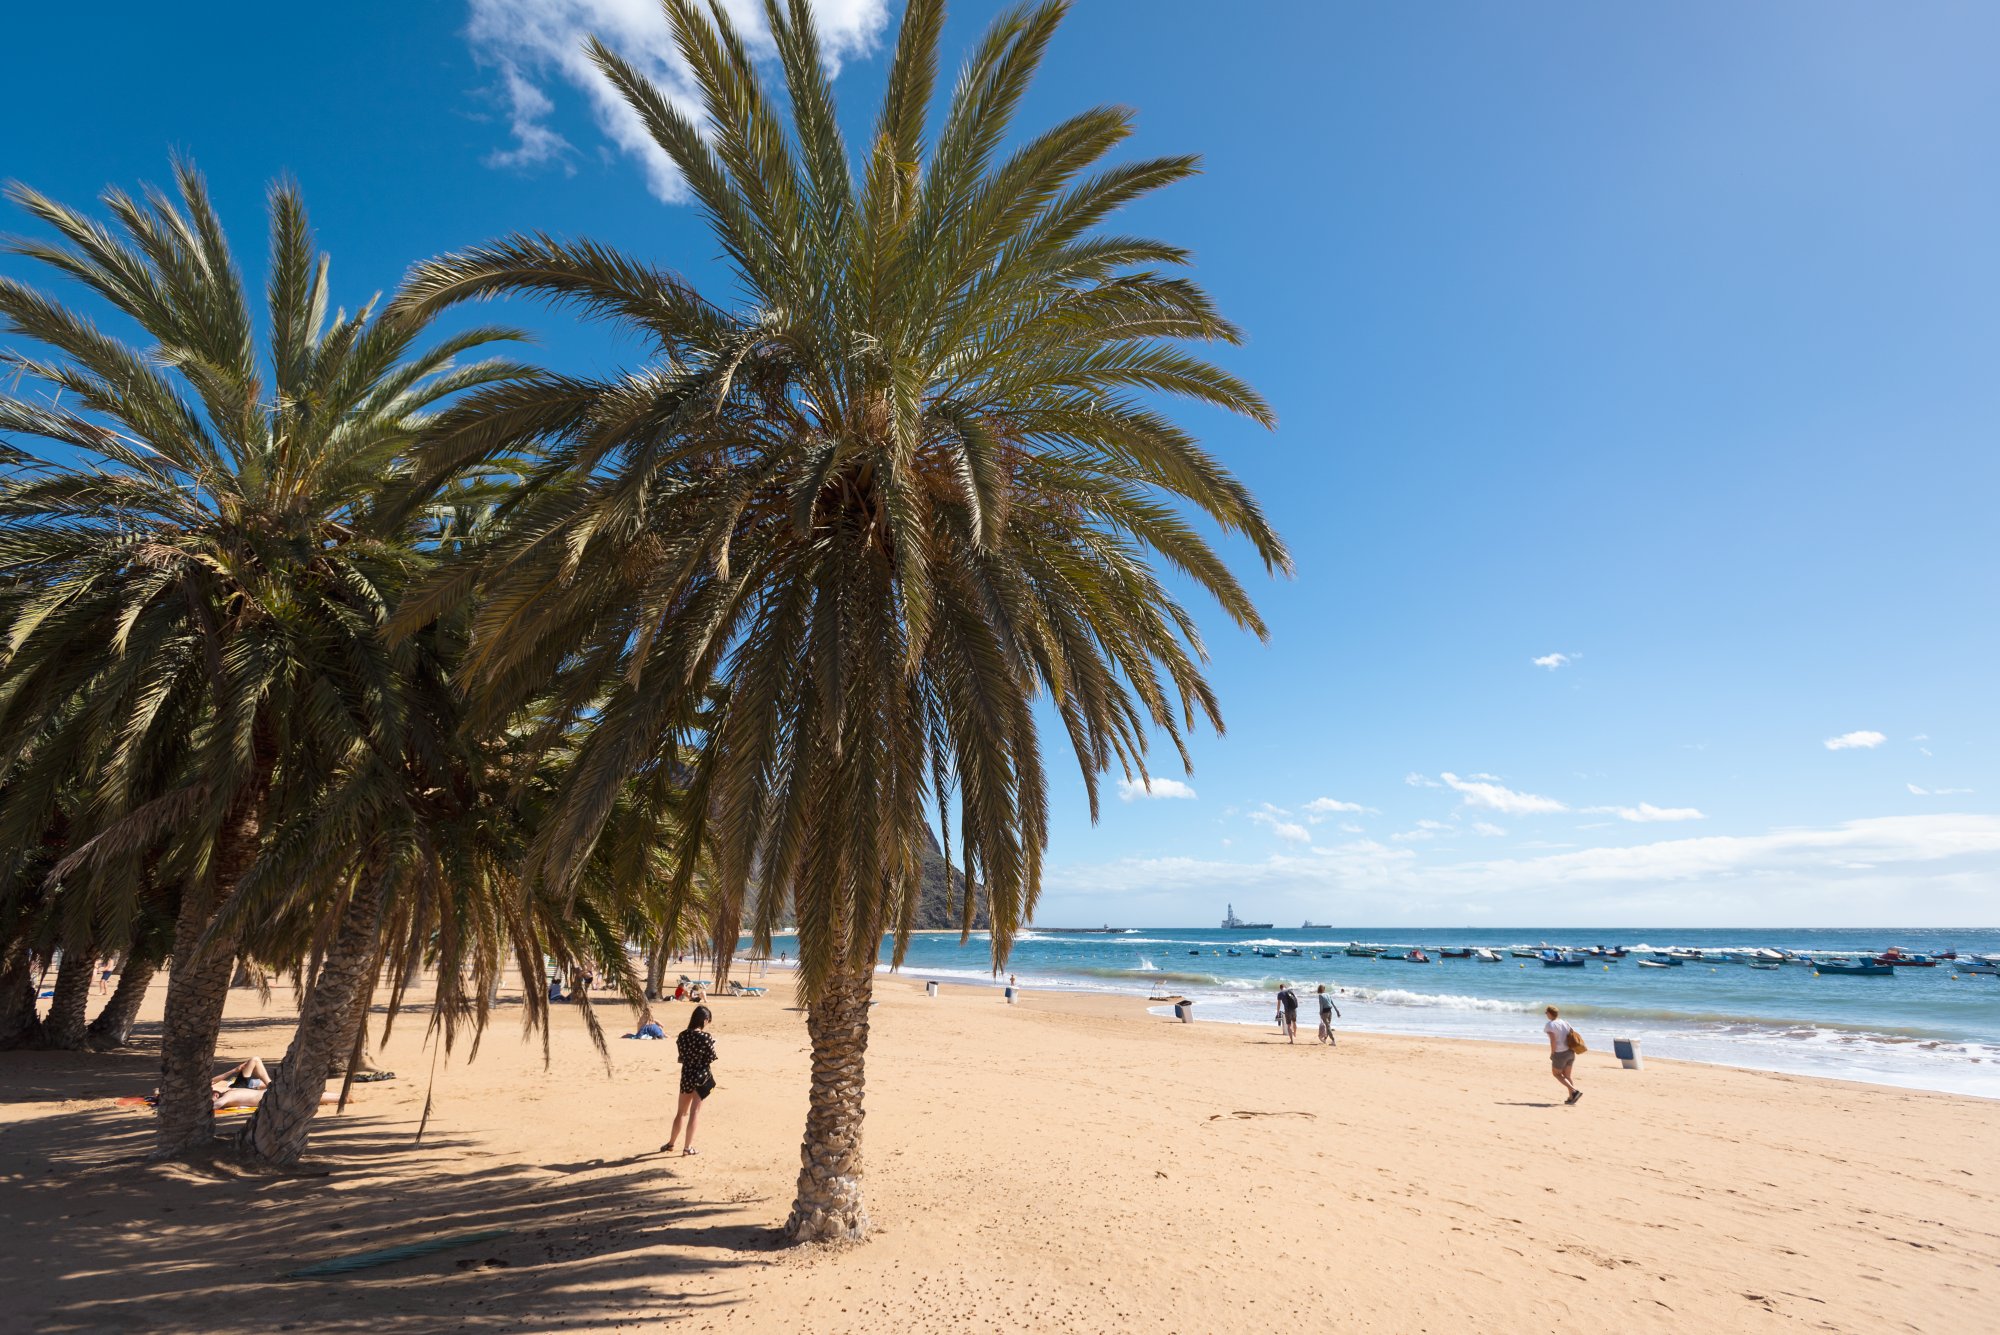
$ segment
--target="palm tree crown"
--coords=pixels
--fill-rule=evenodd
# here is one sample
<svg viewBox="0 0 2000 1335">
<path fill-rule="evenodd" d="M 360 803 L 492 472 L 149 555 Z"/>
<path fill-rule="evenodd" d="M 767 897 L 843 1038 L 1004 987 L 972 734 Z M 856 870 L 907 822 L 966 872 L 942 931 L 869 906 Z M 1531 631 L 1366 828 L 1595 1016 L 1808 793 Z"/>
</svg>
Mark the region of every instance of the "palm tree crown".
<svg viewBox="0 0 2000 1335">
<path fill-rule="evenodd" d="M 715 849 L 718 902 L 737 905 L 756 878 L 755 936 L 792 918 L 815 1035 L 814 1102 L 795 1235 L 855 1234 L 865 1226 L 847 1163 L 858 1165 L 860 1044 L 865 1043 L 867 983 L 885 930 L 902 942 L 914 918 L 925 812 L 956 825 L 965 872 L 989 896 L 996 964 L 1035 903 L 1046 831 L 1046 789 L 1033 703 L 1047 697 L 1091 786 L 1113 762 L 1142 775 L 1152 727 L 1176 742 L 1201 719 L 1220 727 L 1193 621 L 1155 572 L 1162 561 L 1213 597 L 1240 626 L 1264 633 L 1250 599 L 1189 519 L 1191 511 L 1249 540 L 1268 569 L 1286 568 L 1287 554 L 1247 490 L 1151 401 L 1188 397 L 1270 423 L 1256 392 L 1178 344 L 1238 338 L 1197 285 L 1170 272 L 1190 258 L 1176 246 L 1097 230 L 1113 210 L 1196 171 L 1191 157 L 1098 166 L 1131 132 L 1129 111 L 1096 107 L 1003 151 L 1013 114 L 1066 6 L 1042 2 L 1007 11 L 973 52 L 930 137 L 942 2 L 913 0 L 904 17 L 875 133 L 856 162 L 841 135 L 808 0 L 765 0 L 786 94 L 773 97 L 724 8 L 665 0 L 667 19 L 700 93 L 700 124 L 601 41 L 589 53 L 680 170 L 751 300 L 724 310 L 671 274 L 590 244 L 521 235 L 420 266 L 399 298 L 415 311 L 502 293 L 533 293 L 633 327 L 656 346 L 650 367 L 606 383 L 551 377 L 476 397 L 433 443 L 430 467 L 448 472 L 533 433 L 547 448 L 550 469 L 485 562 L 471 671 L 502 703 L 563 671 L 569 713 L 592 723 L 536 856 L 555 878 L 582 863 L 625 782 L 691 754 L 681 889 L 702 846 Z M 716 946 L 726 960 L 739 920 L 721 912 Z"/>
<path fill-rule="evenodd" d="M 247 871 L 276 809 L 372 756 L 395 764 L 404 744 L 400 682 L 416 650 L 390 646 L 380 633 L 398 587 L 425 566 L 418 526 L 379 499 L 441 399 L 520 374 L 513 363 L 454 361 L 506 332 L 479 328 L 420 347 L 429 320 L 415 312 L 329 311 L 328 272 L 294 188 L 273 189 L 265 336 L 202 181 L 188 164 L 176 164 L 177 193 L 105 194 L 115 230 L 21 185 L 9 197 L 58 235 L 11 247 L 81 285 L 144 334 L 134 347 L 28 284 L 0 277 L 0 329 L 48 351 L 0 353 L 13 378 L 0 399 L 0 434 L 42 443 L 43 458 L 19 453 L 0 489 L 0 565 L 6 620 L 0 651 L 0 833 L 40 832 L 67 774 L 90 776 L 82 837 L 55 875 L 67 885 L 130 886 L 129 860 L 155 851 L 183 886 L 172 986 L 201 986 L 196 954 L 219 955 L 225 985 L 234 939 L 207 942 L 213 911 Z M 203 1034 L 212 1051 L 213 1023 L 171 993 L 161 1149 L 206 1136 Z"/>
</svg>

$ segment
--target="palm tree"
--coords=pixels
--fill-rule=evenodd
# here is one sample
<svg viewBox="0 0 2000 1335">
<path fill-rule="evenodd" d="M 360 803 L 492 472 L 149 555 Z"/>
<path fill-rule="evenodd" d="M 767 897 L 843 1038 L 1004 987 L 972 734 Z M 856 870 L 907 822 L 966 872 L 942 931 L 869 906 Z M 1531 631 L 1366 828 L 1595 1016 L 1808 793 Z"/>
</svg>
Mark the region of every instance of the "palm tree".
<svg viewBox="0 0 2000 1335">
<path fill-rule="evenodd" d="M 929 139 L 943 3 L 913 0 L 904 17 L 876 130 L 856 165 L 842 139 L 808 0 L 766 4 L 785 86 L 774 98 L 723 8 L 665 0 L 666 19 L 697 84 L 706 124 L 696 122 L 601 41 L 589 53 L 680 170 L 752 304 L 724 310 L 674 276 L 596 245 L 521 235 L 420 266 L 399 298 L 418 312 L 493 294 L 531 293 L 628 326 L 653 342 L 653 365 L 607 383 L 549 376 L 473 396 L 441 419 L 428 467 L 449 472 L 534 434 L 548 449 L 550 472 L 485 555 L 469 672 L 498 698 L 564 673 L 566 698 L 591 724 L 533 860 L 558 882 L 584 863 L 626 783 L 692 755 L 676 894 L 691 888 L 696 847 L 714 850 L 718 967 L 726 968 L 752 877 L 761 884 L 750 929 L 764 948 L 774 926 L 795 920 L 812 1052 L 810 1106 L 789 1236 L 803 1241 L 865 1235 L 861 1158 L 863 1070 L 874 967 L 886 932 L 899 962 L 916 907 L 926 811 L 956 826 L 964 876 L 988 896 L 997 969 L 1038 894 L 1048 803 L 1034 710 L 1044 695 L 1073 747 L 1096 814 L 1098 776 L 1113 764 L 1143 777 L 1152 729 L 1177 746 L 1200 720 L 1221 728 L 1194 622 L 1155 571 L 1161 561 L 1261 637 L 1259 615 L 1192 516 L 1247 539 L 1269 571 L 1289 560 L 1250 493 L 1149 399 L 1188 397 L 1269 425 L 1269 409 L 1249 386 L 1175 344 L 1238 339 L 1197 285 L 1165 271 L 1189 260 L 1177 246 L 1096 230 L 1118 207 L 1196 172 L 1187 156 L 1097 167 L 1132 130 L 1128 110 L 1090 109 L 1002 153 L 1012 116 L 1066 6 L 1038 3 L 1004 13 L 973 52 Z"/>
<path fill-rule="evenodd" d="M 419 313 L 329 312 L 328 271 L 295 188 L 281 184 L 270 192 L 271 252 L 263 329 L 202 181 L 190 164 L 175 163 L 176 194 L 106 192 L 109 226 L 20 185 L 8 196 L 58 235 L 10 247 L 80 285 L 145 338 L 135 347 L 30 285 L 0 277 L 0 330 L 44 351 L 0 351 L 11 385 L 0 397 L 0 434 L 53 447 L 40 459 L 20 455 L 0 487 L 0 561 L 6 636 L 0 643 L 0 792 L 33 812 L 48 809 L 50 785 L 76 772 L 88 776 L 87 838 L 51 870 L 53 881 L 115 895 L 139 856 L 160 852 L 156 873 L 179 887 L 164 1031 L 156 1154 L 171 1155 L 209 1144 L 214 1126 L 207 1085 L 237 941 L 234 918 L 216 919 L 271 832 L 273 814 L 399 742 L 395 661 L 379 631 L 396 592 L 422 566 L 406 514 L 378 503 L 437 403 L 460 391 L 503 382 L 521 369 L 498 360 L 457 367 L 455 358 L 506 333 L 476 328 L 419 348 L 428 321 Z"/>
</svg>

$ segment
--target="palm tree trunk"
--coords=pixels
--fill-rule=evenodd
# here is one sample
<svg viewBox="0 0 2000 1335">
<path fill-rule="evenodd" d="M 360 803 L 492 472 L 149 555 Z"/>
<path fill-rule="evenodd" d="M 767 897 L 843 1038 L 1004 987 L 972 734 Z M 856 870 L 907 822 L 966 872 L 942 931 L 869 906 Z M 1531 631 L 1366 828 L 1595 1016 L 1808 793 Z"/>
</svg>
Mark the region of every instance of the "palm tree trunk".
<svg viewBox="0 0 2000 1335">
<path fill-rule="evenodd" d="M 85 1047 L 90 989 L 94 979 L 96 958 L 95 952 L 64 949 L 60 964 L 50 1012 L 44 1025 L 43 1046 L 56 1050 L 75 1051 Z"/>
<path fill-rule="evenodd" d="M 660 999 L 663 994 L 663 982 L 669 954 L 667 940 L 663 935 L 655 945 L 649 957 L 645 996 L 650 1000 Z"/>
<path fill-rule="evenodd" d="M 220 1024 L 236 959 L 234 935 L 200 945 L 218 906 L 225 901 L 255 859 L 261 827 L 262 796 L 267 783 L 254 781 L 234 806 L 218 837 L 213 872 L 214 893 L 191 885 L 183 891 L 176 920 L 161 1042 L 162 1063 L 153 1159 L 168 1159 L 209 1147 L 215 1133 L 211 1083 Z"/>
<path fill-rule="evenodd" d="M 356 988 L 352 1004 L 333 1049 L 327 1073 L 328 1080 L 353 1072 L 358 1074 L 379 1070 L 372 1058 L 371 1047 L 365 1035 L 365 1026 L 379 978 L 379 967 L 376 977 L 364 977 Z"/>
<path fill-rule="evenodd" d="M 379 879 L 364 875 L 354 890 L 319 974 L 306 997 L 297 1028 L 281 1069 L 241 1135 L 241 1145 L 248 1157 L 279 1168 L 295 1165 L 304 1153 L 332 1065 L 347 1056 L 343 1038 L 351 1045 L 353 1034 L 347 1022 L 354 1015 L 356 994 L 365 983 L 372 983 L 381 896 Z"/>
<path fill-rule="evenodd" d="M 128 954 L 121 969 L 117 988 L 86 1030 L 85 1045 L 94 1050 L 107 1050 L 123 1047 L 128 1041 L 140 1007 L 161 963 L 161 955 L 158 948 L 138 943 Z"/>
<path fill-rule="evenodd" d="M 842 969 L 831 976 L 810 1005 L 807 1023 L 813 1055 L 808 1115 L 794 1205 L 784 1232 L 795 1242 L 862 1240 L 869 1228 L 861 1190 L 864 1064 L 874 972 Z"/>
<path fill-rule="evenodd" d="M 17 941 L 6 949 L 4 967 L 0 967 L 0 1050 L 32 1046 L 40 1040 L 42 1027 L 37 1011 L 38 998 L 34 975 L 33 953 L 24 942 Z"/>
</svg>

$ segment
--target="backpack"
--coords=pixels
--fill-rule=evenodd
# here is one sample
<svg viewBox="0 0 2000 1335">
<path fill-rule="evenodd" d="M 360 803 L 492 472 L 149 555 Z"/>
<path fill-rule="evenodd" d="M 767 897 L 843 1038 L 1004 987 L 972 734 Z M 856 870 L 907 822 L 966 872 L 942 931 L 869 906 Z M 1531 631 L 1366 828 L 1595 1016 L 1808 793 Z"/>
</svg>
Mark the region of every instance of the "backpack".
<svg viewBox="0 0 2000 1335">
<path fill-rule="evenodd" d="M 1587 1045 L 1577 1030 L 1572 1025 L 1567 1037 L 1567 1048 L 1573 1054 L 1583 1054 L 1588 1052 Z"/>
</svg>

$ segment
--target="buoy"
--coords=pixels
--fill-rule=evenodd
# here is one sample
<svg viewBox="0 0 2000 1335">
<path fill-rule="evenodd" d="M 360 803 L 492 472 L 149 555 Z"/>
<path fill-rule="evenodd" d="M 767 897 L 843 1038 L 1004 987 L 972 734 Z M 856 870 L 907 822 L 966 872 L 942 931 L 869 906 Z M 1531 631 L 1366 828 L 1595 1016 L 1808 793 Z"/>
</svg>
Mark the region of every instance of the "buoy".
<svg viewBox="0 0 2000 1335">
<path fill-rule="evenodd" d="M 1816 968 L 1813 972 L 1813 977 L 1819 977 L 1820 975 L 1819 971 Z"/>
<path fill-rule="evenodd" d="M 1602 966 L 1605 971 L 1608 971 L 1610 965 L 1606 964 Z"/>
</svg>

